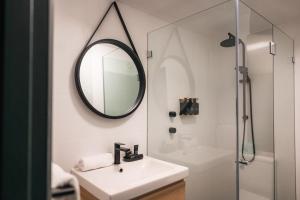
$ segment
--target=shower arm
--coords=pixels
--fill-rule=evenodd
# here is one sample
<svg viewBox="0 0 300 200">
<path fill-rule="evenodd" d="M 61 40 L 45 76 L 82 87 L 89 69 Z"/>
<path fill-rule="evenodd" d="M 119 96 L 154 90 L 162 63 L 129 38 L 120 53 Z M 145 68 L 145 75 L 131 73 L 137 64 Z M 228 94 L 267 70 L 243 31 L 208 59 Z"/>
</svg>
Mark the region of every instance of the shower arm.
<svg viewBox="0 0 300 200">
<path fill-rule="evenodd" d="M 245 53 L 246 54 L 245 50 L 246 46 L 245 48 L 245 43 L 240 39 L 239 38 L 239 42 L 242 46 L 242 49 L 243 63 L 242 67 L 246 67 L 245 64 L 245 55 L 246 57 Z"/>
</svg>

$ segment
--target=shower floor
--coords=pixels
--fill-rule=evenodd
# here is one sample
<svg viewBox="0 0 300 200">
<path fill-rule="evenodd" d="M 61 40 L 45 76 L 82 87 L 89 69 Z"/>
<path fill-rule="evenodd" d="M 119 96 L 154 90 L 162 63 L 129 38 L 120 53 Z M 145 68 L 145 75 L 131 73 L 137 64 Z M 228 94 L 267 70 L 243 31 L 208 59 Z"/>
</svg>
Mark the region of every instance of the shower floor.
<svg viewBox="0 0 300 200">
<path fill-rule="evenodd" d="M 241 198 L 239 199 L 244 200 L 270 200 L 269 198 L 262 196 L 258 195 L 258 194 L 247 191 L 248 190 L 241 189 L 240 192 L 240 196 Z"/>
</svg>

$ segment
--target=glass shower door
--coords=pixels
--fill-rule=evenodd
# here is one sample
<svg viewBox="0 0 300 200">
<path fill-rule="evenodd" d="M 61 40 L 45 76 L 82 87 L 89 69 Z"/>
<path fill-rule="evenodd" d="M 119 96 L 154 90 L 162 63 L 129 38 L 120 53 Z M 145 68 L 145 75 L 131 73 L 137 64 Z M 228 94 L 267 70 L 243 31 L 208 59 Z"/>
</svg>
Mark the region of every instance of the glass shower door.
<svg viewBox="0 0 300 200">
<path fill-rule="evenodd" d="M 294 41 L 277 28 L 274 26 L 274 41 L 276 45 L 276 54 L 274 57 L 274 120 L 274 129 L 275 161 L 275 200 L 296 200 L 296 172 L 295 165 L 296 167 L 295 158 L 295 133 L 294 126 L 295 128 L 294 101 L 294 65 L 293 61 L 294 51 Z"/>
<path fill-rule="evenodd" d="M 235 35 L 235 12 L 234 3 L 230 1 L 154 31 L 148 34 L 148 50 L 152 52 L 152 56 L 148 60 L 148 155 L 189 167 L 190 173 L 186 181 L 186 200 L 231 200 L 236 199 L 236 179 L 235 160 L 236 136 L 235 97 L 235 46 L 220 45 L 222 41 L 228 39 L 228 33 Z M 199 104 L 199 113 L 189 110 L 189 105 L 193 106 Z"/>
<path fill-rule="evenodd" d="M 239 31 L 241 40 L 246 44 L 245 64 L 249 78 L 246 85 L 245 106 L 246 110 L 246 114 L 243 113 L 244 101 L 242 79 L 239 86 L 239 114 L 240 118 L 239 123 L 240 158 L 241 162 L 239 172 L 240 200 L 295 200 L 295 150 L 294 115 L 294 80 L 293 51 L 293 40 L 264 18 L 253 10 L 241 2 L 239 19 L 240 23 L 240 27 Z M 244 124 L 243 115 L 246 119 L 246 125 L 244 131 Z M 241 67 L 243 59 L 241 55 L 240 59 Z M 244 76 L 241 74 L 240 79 Z"/>
<path fill-rule="evenodd" d="M 151 53 L 148 59 L 148 155 L 153 157 L 187 166 L 190 173 L 186 181 L 186 200 L 295 200 L 294 92 L 293 41 L 263 17 L 241 1 L 239 7 L 239 58 L 236 59 L 236 31 L 235 1 L 227 1 L 211 8 L 148 33 L 148 49 Z M 236 80 L 236 60 L 239 62 L 238 69 L 238 80 Z"/>
<path fill-rule="evenodd" d="M 274 199 L 274 138 L 273 105 L 274 94 L 273 93 L 274 88 L 273 71 L 273 52 L 270 52 L 270 46 L 273 40 L 273 27 L 271 23 L 241 2 L 240 7 L 240 13 L 239 17 L 240 23 L 240 38 L 245 44 L 245 54 L 244 58 L 241 53 L 240 62 L 240 66 L 244 66 L 242 60 L 245 60 L 246 72 L 240 73 L 239 94 L 239 132 L 240 154 L 239 180 L 240 186 L 240 200 L 270 200 Z M 246 82 L 243 81 L 243 73 L 247 75 Z M 242 50 L 242 45 L 240 45 L 240 53 Z"/>
</svg>

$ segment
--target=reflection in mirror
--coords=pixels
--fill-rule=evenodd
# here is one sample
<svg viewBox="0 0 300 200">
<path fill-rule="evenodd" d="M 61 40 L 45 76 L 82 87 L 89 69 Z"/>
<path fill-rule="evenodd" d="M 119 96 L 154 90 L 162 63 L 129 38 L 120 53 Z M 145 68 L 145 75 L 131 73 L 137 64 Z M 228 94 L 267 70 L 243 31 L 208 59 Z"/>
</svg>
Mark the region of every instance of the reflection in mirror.
<svg viewBox="0 0 300 200">
<path fill-rule="evenodd" d="M 95 109 L 104 114 L 110 116 L 118 116 L 126 114 L 136 103 L 139 93 L 140 84 L 138 70 L 132 58 L 122 49 L 112 44 L 106 43 L 99 43 L 94 45 L 87 51 L 82 60 L 80 67 L 79 77 L 82 91 L 88 101 Z"/>
</svg>

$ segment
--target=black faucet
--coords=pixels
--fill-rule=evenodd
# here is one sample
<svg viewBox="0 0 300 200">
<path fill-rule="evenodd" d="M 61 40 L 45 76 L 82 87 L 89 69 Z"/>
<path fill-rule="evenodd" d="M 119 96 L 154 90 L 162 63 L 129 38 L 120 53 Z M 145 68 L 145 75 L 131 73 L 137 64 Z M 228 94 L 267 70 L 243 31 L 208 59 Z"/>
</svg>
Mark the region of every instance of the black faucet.
<svg viewBox="0 0 300 200">
<path fill-rule="evenodd" d="M 132 151 L 128 148 L 121 147 L 121 145 L 126 145 L 122 143 L 114 143 L 114 164 L 120 164 L 120 151 L 124 151 L 125 152 L 124 161 L 126 162 L 130 162 L 138 160 L 143 159 L 143 154 L 138 154 L 138 145 L 134 145 L 134 152 L 132 155 Z"/>
<path fill-rule="evenodd" d="M 125 156 L 127 156 L 131 154 L 131 150 L 129 148 L 121 147 L 121 145 L 126 145 L 122 143 L 114 143 L 114 164 L 120 164 L 120 151 L 124 151 L 125 152 Z"/>
</svg>

